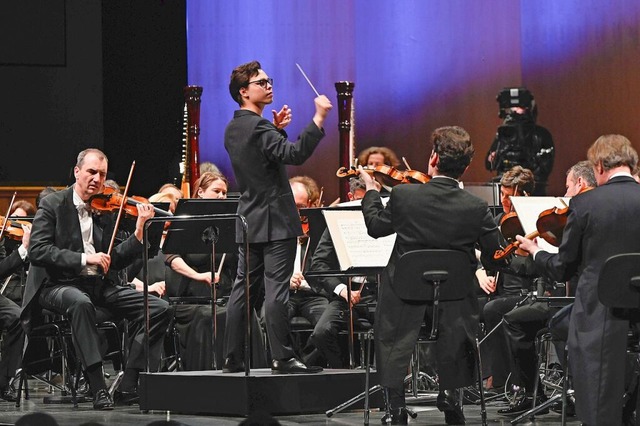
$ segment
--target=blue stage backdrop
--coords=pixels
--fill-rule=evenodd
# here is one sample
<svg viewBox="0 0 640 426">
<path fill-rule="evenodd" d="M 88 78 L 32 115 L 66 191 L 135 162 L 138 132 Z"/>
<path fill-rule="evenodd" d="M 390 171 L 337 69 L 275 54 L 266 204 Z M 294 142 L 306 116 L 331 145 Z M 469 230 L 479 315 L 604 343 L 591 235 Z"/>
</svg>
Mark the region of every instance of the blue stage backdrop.
<svg viewBox="0 0 640 426">
<path fill-rule="evenodd" d="M 293 139 L 312 118 L 314 94 L 294 64 L 300 63 L 318 90 L 337 104 L 335 82 L 343 80 L 354 81 L 355 129 L 358 150 L 377 144 L 391 147 L 415 169 L 425 170 L 430 148 L 429 134 L 435 127 L 458 124 L 470 131 L 476 147 L 476 158 L 464 177 L 467 182 L 485 182 L 493 175 L 484 168 L 484 158 L 499 122 L 496 96 L 502 87 L 526 85 L 534 94 L 540 107 L 539 123 L 550 129 L 556 142 L 557 157 L 549 192 L 563 194 L 565 168 L 585 157 L 586 148 L 601 133 L 624 131 L 634 141 L 640 134 L 629 108 L 637 110 L 640 88 L 637 83 L 640 16 L 640 1 L 614 0 L 605 4 L 599 0 L 532 1 L 410 0 L 397 1 L 379 0 L 251 0 L 221 1 L 193 0 L 187 1 L 188 71 L 189 84 L 203 85 L 200 159 L 214 162 L 234 181 L 223 141 L 224 129 L 237 106 L 228 93 L 229 76 L 234 66 L 256 59 L 274 81 L 274 110 L 287 103 L 293 110 L 294 122 L 286 129 Z M 289 175 L 308 174 L 325 187 L 326 203 L 337 197 L 338 137 L 336 110 L 325 125 L 327 136 L 312 158 L 302 166 L 291 167 Z M 611 105 L 610 111 L 599 109 L 601 104 Z"/>
</svg>

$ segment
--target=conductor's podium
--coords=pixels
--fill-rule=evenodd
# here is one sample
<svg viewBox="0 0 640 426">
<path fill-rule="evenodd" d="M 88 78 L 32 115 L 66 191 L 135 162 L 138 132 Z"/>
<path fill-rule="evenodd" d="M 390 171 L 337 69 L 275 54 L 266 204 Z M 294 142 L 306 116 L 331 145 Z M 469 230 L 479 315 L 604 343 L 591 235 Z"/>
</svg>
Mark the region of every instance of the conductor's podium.
<svg viewBox="0 0 640 426">
<path fill-rule="evenodd" d="M 219 370 L 170 372 L 162 373 L 141 373 L 139 390 L 140 398 L 140 409 L 144 411 L 170 411 L 188 414 L 202 414 L 236 416 L 246 416 L 254 412 L 267 412 L 273 415 L 308 414 L 325 412 L 364 392 L 365 386 L 365 371 L 358 369 L 328 369 L 316 374 L 272 374 L 270 369 L 252 369 L 247 377 L 244 372 L 224 374 Z M 370 407 L 375 408 L 383 407 L 381 393 L 377 392 L 371 395 Z M 370 377 L 370 387 L 378 384 L 376 372 L 371 372 Z M 364 409 L 363 401 L 359 400 L 348 409 Z"/>
</svg>

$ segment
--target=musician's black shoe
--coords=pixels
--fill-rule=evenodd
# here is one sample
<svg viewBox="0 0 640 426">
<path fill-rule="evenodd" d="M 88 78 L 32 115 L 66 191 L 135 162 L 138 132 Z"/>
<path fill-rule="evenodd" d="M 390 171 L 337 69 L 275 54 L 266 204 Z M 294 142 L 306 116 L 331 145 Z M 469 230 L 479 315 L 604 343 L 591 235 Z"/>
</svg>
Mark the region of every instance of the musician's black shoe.
<svg viewBox="0 0 640 426">
<path fill-rule="evenodd" d="M 224 364 L 222 370 L 223 373 L 234 373 L 241 372 L 245 370 L 245 366 L 243 361 L 238 361 L 232 356 L 230 356 L 225 359 Z"/>
<path fill-rule="evenodd" d="M 570 398 L 567 399 L 566 408 L 566 415 L 569 417 L 576 417 L 575 404 Z M 559 414 L 563 413 L 562 412 L 562 401 L 557 401 L 551 408 L 551 410 Z"/>
<path fill-rule="evenodd" d="M 504 409 L 499 409 L 496 413 L 507 416 L 517 416 L 533 408 L 533 397 L 529 395 L 524 395 L 523 397 L 516 399 L 515 403 L 509 407 Z M 538 395 L 537 400 L 535 405 L 538 406 L 547 401 L 547 397 L 543 395 Z M 549 413 L 549 409 L 548 407 L 535 414 L 545 414 Z"/>
<path fill-rule="evenodd" d="M 465 425 L 465 418 L 461 408 L 456 397 L 456 390 L 445 390 L 438 393 L 436 404 L 437 408 L 445 414 L 445 420 L 447 425 Z"/>
<path fill-rule="evenodd" d="M 115 390 L 113 399 L 116 405 L 120 406 L 129 405 L 139 404 L 140 397 L 136 391 L 125 391 Z"/>
<path fill-rule="evenodd" d="M 94 410 L 112 410 L 114 407 L 114 403 L 111 397 L 106 389 L 99 389 L 96 393 L 93 399 L 93 406 Z"/>
<path fill-rule="evenodd" d="M 408 413 L 405 407 L 395 409 L 391 409 L 389 413 L 382 417 L 381 422 L 384 425 L 408 425 Z"/>
<path fill-rule="evenodd" d="M 17 401 L 17 393 L 15 389 L 14 390 L 12 386 L 7 386 L 7 388 L 0 390 L 0 399 L 1 399 L 8 402 L 13 402 Z"/>
<path fill-rule="evenodd" d="M 321 372 L 324 368 L 317 366 L 307 366 L 294 357 L 287 360 L 273 360 L 272 362 L 271 369 L 273 374 L 298 374 L 313 373 L 317 373 Z"/>
</svg>

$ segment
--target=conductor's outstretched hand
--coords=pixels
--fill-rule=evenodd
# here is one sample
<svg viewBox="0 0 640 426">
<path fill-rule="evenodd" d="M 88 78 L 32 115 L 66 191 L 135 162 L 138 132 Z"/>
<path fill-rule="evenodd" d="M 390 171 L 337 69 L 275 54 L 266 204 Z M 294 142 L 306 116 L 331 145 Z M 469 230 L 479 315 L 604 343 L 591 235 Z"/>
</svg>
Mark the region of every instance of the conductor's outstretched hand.
<svg viewBox="0 0 640 426">
<path fill-rule="evenodd" d="M 292 117 L 291 109 L 286 105 L 284 105 L 279 112 L 272 110 L 273 116 L 273 124 L 279 129 L 284 129 L 287 125 L 291 123 Z"/>
<path fill-rule="evenodd" d="M 332 105 L 329 99 L 324 95 L 320 95 L 314 99 L 315 106 L 316 110 L 313 120 L 318 127 L 322 128 L 325 119 L 329 112 L 332 108 Z"/>
</svg>

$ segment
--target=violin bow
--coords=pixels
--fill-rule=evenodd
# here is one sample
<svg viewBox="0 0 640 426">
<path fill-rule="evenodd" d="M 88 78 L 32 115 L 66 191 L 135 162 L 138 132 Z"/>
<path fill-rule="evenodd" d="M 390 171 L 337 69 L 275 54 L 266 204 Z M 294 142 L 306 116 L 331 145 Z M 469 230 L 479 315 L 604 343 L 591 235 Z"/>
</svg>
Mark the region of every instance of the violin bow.
<svg viewBox="0 0 640 426">
<path fill-rule="evenodd" d="M 4 221 L 0 230 L 0 239 L 1 239 L 3 235 L 8 224 L 8 218 L 15 200 L 18 191 L 14 191 L 14 193 L 10 202 L 7 212 L 5 216 Z"/>
<path fill-rule="evenodd" d="M 402 160 L 403 162 L 407 169 L 407 170 L 411 170 L 411 168 L 408 163 L 405 157 L 403 155 Z"/>
<path fill-rule="evenodd" d="M 135 159 L 132 163 L 130 171 L 122 198 L 115 224 L 112 236 L 110 242 L 107 254 L 110 256 L 113 248 L 117 232 L 120 222 L 122 215 L 123 209 L 127 199 L 127 195 L 129 188 L 132 176 L 135 166 Z"/>
</svg>

